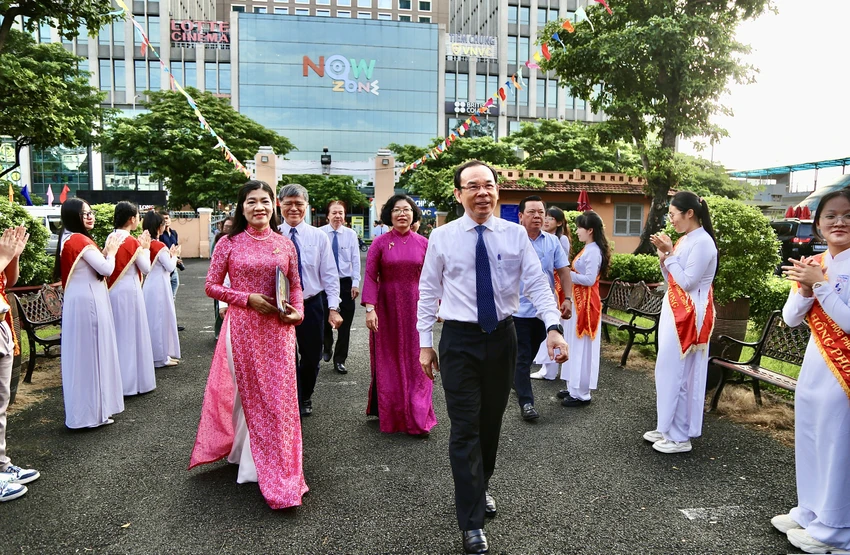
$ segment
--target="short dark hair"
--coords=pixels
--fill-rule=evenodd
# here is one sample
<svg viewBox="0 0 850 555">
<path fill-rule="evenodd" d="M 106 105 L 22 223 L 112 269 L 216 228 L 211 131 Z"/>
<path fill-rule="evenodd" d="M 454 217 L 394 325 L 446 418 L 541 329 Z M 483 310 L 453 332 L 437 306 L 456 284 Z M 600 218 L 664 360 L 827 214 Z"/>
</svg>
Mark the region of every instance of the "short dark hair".
<svg viewBox="0 0 850 555">
<path fill-rule="evenodd" d="M 127 201 L 121 201 L 116 206 L 114 212 L 113 223 L 115 229 L 120 229 L 129 222 L 129 220 L 138 214 L 138 209 L 136 205 Z"/>
<path fill-rule="evenodd" d="M 835 198 L 843 196 L 850 202 L 850 187 L 846 187 L 841 189 L 831 192 L 823 196 L 820 200 L 814 215 L 813 224 L 812 228 L 815 235 L 818 239 L 823 239 L 819 224 L 820 219 L 825 206 L 828 202 Z"/>
<path fill-rule="evenodd" d="M 333 200 L 331 200 L 328 204 L 326 209 L 326 213 L 330 213 L 329 212 L 332 206 L 337 205 L 338 205 L 342 206 L 343 210 L 347 211 L 347 208 L 345 202 L 341 200 L 337 199 Z"/>
<path fill-rule="evenodd" d="M 244 203 L 249 193 L 253 191 L 262 189 L 269 197 L 274 208 L 275 200 L 274 193 L 270 186 L 265 182 L 260 180 L 248 180 L 240 189 L 237 196 L 237 205 L 234 214 L 233 224 L 228 236 L 232 238 L 246 230 L 248 226 L 247 220 L 244 214 Z M 273 232 L 280 233 L 278 229 L 279 223 L 277 219 L 277 215 L 274 210 L 270 216 L 270 226 Z M 280 190 L 282 191 L 289 187 L 302 187 L 299 185 L 288 185 Z"/>
<path fill-rule="evenodd" d="M 75 198 L 69 198 L 63 202 L 60 209 L 62 228 L 59 233 L 54 265 L 54 276 L 57 280 L 61 278 L 61 261 L 62 239 L 65 234 L 78 233 L 82 234 L 91 239 L 91 234 L 85 227 L 82 215 L 84 206 L 87 204 L 83 199 Z M 100 281 L 104 278 L 98 274 Z"/>
<path fill-rule="evenodd" d="M 457 189 L 461 188 L 461 175 L 463 171 L 471 167 L 479 166 L 483 166 L 490 170 L 493 176 L 494 183 L 498 183 L 498 175 L 495 169 L 489 165 L 477 159 L 472 159 L 455 168 L 454 175 L 454 187 Z"/>
<path fill-rule="evenodd" d="M 519 206 L 519 212 L 524 214 L 525 207 L 528 202 L 539 202 L 543 203 L 544 209 L 545 211 L 546 207 L 545 201 L 539 196 L 537 195 L 530 195 L 521 200 Z"/>
<path fill-rule="evenodd" d="M 160 227 L 164 224 L 164 218 L 161 214 L 151 210 L 145 214 L 142 225 L 144 230 L 148 231 L 152 239 L 157 240 Z"/>
<path fill-rule="evenodd" d="M 383 206 L 381 212 L 381 222 L 389 226 L 392 226 L 392 211 L 397 203 L 402 200 L 407 201 L 413 211 L 411 225 L 421 219 L 421 211 L 416 205 L 414 200 L 406 194 L 397 194 L 388 199 L 387 201 Z"/>
</svg>

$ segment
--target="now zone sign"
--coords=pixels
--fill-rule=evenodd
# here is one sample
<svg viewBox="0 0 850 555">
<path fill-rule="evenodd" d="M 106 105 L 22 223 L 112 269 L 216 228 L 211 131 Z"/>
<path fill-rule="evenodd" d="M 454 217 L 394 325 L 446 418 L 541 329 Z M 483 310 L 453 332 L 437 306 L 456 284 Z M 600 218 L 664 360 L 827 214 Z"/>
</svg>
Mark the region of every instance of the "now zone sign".
<svg viewBox="0 0 850 555">
<path fill-rule="evenodd" d="M 304 77 L 308 77 L 310 69 L 320 77 L 328 77 L 332 80 L 334 92 L 342 92 L 354 94 L 359 93 L 369 93 L 379 96 L 379 81 L 372 78 L 376 60 L 357 60 L 353 58 L 349 59 L 341 55 L 334 55 L 327 58 L 320 56 L 317 64 L 307 56 L 303 56 L 302 69 Z"/>
</svg>

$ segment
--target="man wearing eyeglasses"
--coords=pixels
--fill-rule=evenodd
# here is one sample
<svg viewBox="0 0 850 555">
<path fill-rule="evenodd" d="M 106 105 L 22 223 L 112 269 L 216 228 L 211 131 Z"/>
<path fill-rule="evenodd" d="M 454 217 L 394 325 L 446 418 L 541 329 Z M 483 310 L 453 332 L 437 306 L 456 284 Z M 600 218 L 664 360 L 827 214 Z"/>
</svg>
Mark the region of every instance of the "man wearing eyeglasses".
<svg viewBox="0 0 850 555">
<path fill-rule="evenodd" d="M 279 228 L 283 235 L 293 241 L 298 257 L 298 266 L 304 298 L 304 320 L 295 328 L 298 347 L 297 376 L 300 413 L 302 417 L 309 416 L 313 413 L 312 398 L 322 357 L 324 334 L 324 313 L 328 311 L 328 322 L 334 330 L 342 324 L 340 312 L 340 282 L 329 239 L 325 233 L 304 221 L 308 209 L 309 197 L 307 190 L 299 184 L 288 184 L 278 191 L 284 222 Z"/>
<path fill-rule="evenodd" d="M 503 414 L 507 405 L 517 357 L 517 334 L 512 316 L 519 308 L 520 287 L 536 308 L 536 316 L 546 322 L 548 355 L 559 363 L 568 360 L 568 350 L 559 321 L 560 313 L 539 260 L 524 228 L 493 216 L 498 199 L 496 171 L 479 160 L 471 160 L 454 169 L 454 197 L 465 208 L 463 217 L 435 229 L 431 234 L 420 280 L 417 328 L 420 334 L 420 365 L 431 380 L 436 372 L 441 372 L 451 427 L 449 454 L 455 486 L 456 511 L 465 553 L 486 553 L 490 547 L 483 529 L 485 517 L 496 516 L 496 502 L 489 492 L 489 481 L 494 471 Z M 432 329 L 438 317 L 444 320 L 444 333 L 440 336 L 439 361 L 433 346 Z"/>
</svg>

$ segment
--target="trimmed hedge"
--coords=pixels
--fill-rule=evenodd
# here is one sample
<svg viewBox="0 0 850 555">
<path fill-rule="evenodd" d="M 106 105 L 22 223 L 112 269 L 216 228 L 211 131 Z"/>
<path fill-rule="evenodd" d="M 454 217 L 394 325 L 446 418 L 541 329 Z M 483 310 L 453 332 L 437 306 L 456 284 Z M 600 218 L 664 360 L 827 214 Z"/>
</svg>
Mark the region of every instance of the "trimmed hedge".
<svg viewBox="0 0 850 555">
<path fill-rule="evenodd" d="M 0 233 L 8 228 L 24 224 L 30 236 L 19 262 L 20 275 L 16 286 L 39 285 L 52 282 L 54 258 L 45 252 L 49 234 L 46 228 L 40 220 L 32 217 L 20 204 L 10 204 L 7 197 L 0 196 Z"/>
<path fill-rule="evenodd" d="M 611 281 L 618 279 L 628 282 L 636 282 L 643 281 L 646 283 L 659 283 L 663 281 L 663 277 L 660 268 L 658 257 L 654 255 L 642 254 L 637 255 L 624 253 L 616 253 L 612 255 L 607 279 Z"/>
<path fill-rule="evenodd" d="M 752 297 L 750 301 L 750 319 L 757 328 L 762 329 L 766 323 L 771 313 L 776 310 L 782 310 L 791 290 L 792 282 L 780 276 L 770 276 L 765 282 L 762 291 Z"/>
</svg>

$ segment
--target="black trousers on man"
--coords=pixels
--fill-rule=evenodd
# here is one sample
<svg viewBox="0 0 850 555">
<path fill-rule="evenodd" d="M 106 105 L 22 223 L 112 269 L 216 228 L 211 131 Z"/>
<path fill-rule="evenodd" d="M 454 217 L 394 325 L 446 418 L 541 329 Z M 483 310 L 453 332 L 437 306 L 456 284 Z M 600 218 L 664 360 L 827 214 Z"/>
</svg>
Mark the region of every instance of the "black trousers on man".
<svg viewBox="0 0 850 555">
<path fill-rule="evenodd" d="M 311 399 L 317 379 L 321 359 L 324 330 L 323 322 L 327 304 L 325 292 L 322 292 L 304 301 L 304 318 L 301 324 L 295 327 L 298 350 L 298 356 L 296 361 L 297 369 L 297 379 L 299 407 L 303 407 L 303 402 Z"/>
<path fill-rule="evenodd" d="M 340 279 L 340 315 L 343 321 L 337 332 L 337 336 L 336 347 L 333 351 L 332 362 L 339 364 L 344 364 L 347 359 L 349 349 L 350 335 L 350 330 L 353 322 L 355 310 L 355 302 L 351 297 L 352 277 L 344 277 Z M 332 353 L 334 341 L 333 334 L 333 329 L 328 321 L 328 314 L 326 314 L 324 326 L 324 353 Z"/>
<path fill-rule="evenodd" d="M 449 454 L 454 482 L 457 519 L 461 531 L 484 528 L 485 495 L 489 481 L 494 471 L 503 415 L 509 398 L 516 360 L 517 334 L 511 317 L 501 321 L 493 334 L 484 333 L 477 324 L 449 321 L 445 321 L 439 347 L 439 360 L 448 413 L 451 423 Z"/>
<path fill-rule="evenodd" d="M 534 398 L 530 375 L 531 366 L 542 341 L 546 338 L 546 330 L 544 322 L 536 317 L 529 318 L 513 317 L 517 335 L 517 348 L 516 367 L 514 379 L 514 384 L 520 408 L 529 403 L 534 404 Z"/>
</svg>

